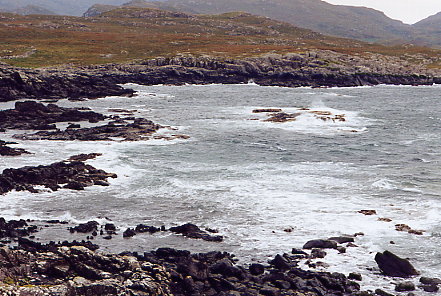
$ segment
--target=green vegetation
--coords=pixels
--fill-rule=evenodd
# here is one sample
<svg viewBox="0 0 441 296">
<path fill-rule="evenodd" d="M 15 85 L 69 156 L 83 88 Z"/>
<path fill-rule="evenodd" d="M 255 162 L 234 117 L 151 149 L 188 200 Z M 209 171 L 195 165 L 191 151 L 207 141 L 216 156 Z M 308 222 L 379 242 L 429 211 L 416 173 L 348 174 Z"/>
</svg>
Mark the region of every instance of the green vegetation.
<svg viewBox="0 0 441 296">
<path fill-rule="evenodd" d="M 178 54 L 191 54 L 197 56 L 208 55 L 229 58 L 257 56 L 266 53 L 280 53 L 312 51 L 317 49 L 324 50 L 331 50 L 343 53 L 362 55 L 376 53 L 393 56 L 406 56 L 411 62 L 419 62 L 423 59 L 434 68 L 440 67 L 438 59 L 440 51 L 426 48 L 411 46 L 398 46 L 390 47 L 347 39 L 327 36 L 305 29 L 298 28 L 292 25 L 262 17 L 240 12 L 217 15 L 201 15 L 195 16 L 177 12 L 168 12 L 154 9 L 138 8 L 120 8 L 105 13 L 98 17 L 89 18 L 54 16 L 22 16 L 10 14 L 0 14 L 0 61 L 16 66 L 31 67 L 53 66 L 63 64 L 74 64 L 79 65 L 127 62 L 165 56 L 174 56 Z"/>
</svg>

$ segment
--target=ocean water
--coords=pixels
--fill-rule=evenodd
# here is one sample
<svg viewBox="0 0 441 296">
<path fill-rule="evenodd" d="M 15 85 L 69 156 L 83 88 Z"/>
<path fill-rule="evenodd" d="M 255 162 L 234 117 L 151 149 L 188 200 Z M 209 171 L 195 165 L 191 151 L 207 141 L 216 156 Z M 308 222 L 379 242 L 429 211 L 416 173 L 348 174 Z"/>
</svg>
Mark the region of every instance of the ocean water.
<svg viewBox="0 0 441 296">
<path fill-rule="evenodd" d="M 100 240 L 104 251 L 120 251 L 128 249 L 144 251 L 166 246 L 196 251 L 225 250 L 237 255 L 241 262 L 264 261 L 278 253 L 289 252 L 293 247 L 300 248 L 307 240 L 363 232 L 356 240 L 357 247 L 348 248 L 346 255 L 330 250 L 323 261 L 329 264 L 328 271 L 363 273 L 362 287 L 366 289 L 381 288 L 392 291 L 395 280 L 380 275 L 373 258 L 376 252 L 388 250 L 409 259 L 424 276 L 441 276 L 441 113 L 440 86 L 409 87 L 401 86 L 386 86 L 327 89 L 263 87 L 252 84 L 244 85 L 168 86 L 126 85 L 139 91 L 134 98 L 112 97 L 81 102 L 59 101 L 61 106 L 85 106 L 110 115 L 109 108 L 136 110 L 135 115 L 147 118 L 168 127 L 160 131 L 165 134 L 186 134 L 192 138 L 185 140 L 154 140 L 139 142 L 54 142 L 47 141 L 20 142 L 20 146 L 35 154 L 1 159 L 0 169 L 50 163 L 81 153 L 100 152 L 104 155 L 88 163 L 119 175 L 108 187 L 91 187 L 82 192 L 64 190 L 36 194 L 13 192 L 1 197 L 0 212 L 5 218 L 62 219 L 75 223 L 89 220 L 112 221 L 122 230 L 140 223 L 168 227 L 188 222 L 218 230 L 226 239 L 221 243 L 207 243 L 166 233 L 138 235 L 131 239 L 116 238 L 110 241 Z M 264 122 L 266 114 L 253 114 L 252 110 L 265 107 L 280 108 L 287 112 L 300 114 L 295 121 L 283 123 Z M 39 239 L 73 239 L 63 225 L 41 231 Z M 334 115 L 344 115 L 345 121 L 323 120 L 310 111 L 327 111 Z M 424 230 L 423 236 L 395 231 L 395 224 L 402 223 L 418 230 Z M 368 216 L 360 214 L 359 210 L 376 210 L 378 215 Z M 14 103 L 3 103 L 0 108 L 10 108 Z M 10 139 L 15 132 L 9 130 L 5 139 Z M 379 221 L 378 218 L 390 218 L 392 222 Z"/>
</svg>

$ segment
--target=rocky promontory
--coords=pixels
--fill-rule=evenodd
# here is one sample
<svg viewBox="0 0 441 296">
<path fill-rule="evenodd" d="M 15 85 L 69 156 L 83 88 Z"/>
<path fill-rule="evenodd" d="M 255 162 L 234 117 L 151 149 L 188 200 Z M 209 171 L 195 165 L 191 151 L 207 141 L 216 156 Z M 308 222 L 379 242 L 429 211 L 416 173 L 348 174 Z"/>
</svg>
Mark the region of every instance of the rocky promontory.
<svg viewBox="0 0 441 296">
<path fill-rule="evenodd" d="M 441 73 L 413 64 L 407 63 L 397 58 L 380 55 L 353 56 L 335 52 L 322 50 L 313 52 L 280 55 L 276 54 L 244 59 L 228 59 L 205 56 L 199 57 L 182 55 L 171 58 L 160 58 L 125 64 L 111 64 L 79 67 L 67 66 L 52 68 L 28 69 L 11 67 L 6 65 L 0 66 L 0 101 L 8 101 L 20 99 L 53 99 L 68 98 L 72 99 L 132 95 L 132 90 L 122 88 L 119 84 L 134 83 L 147 85 L 162 84 L 180 85 L 185 84 L 206 84 L 215 83 L 228 84 L 245 83 L 252 81 L 260 85 L 292 87 L 308 86 L 315 87 L 343 87 L 386 84 L 421 85 L 441 83 Z"/>
</svg>

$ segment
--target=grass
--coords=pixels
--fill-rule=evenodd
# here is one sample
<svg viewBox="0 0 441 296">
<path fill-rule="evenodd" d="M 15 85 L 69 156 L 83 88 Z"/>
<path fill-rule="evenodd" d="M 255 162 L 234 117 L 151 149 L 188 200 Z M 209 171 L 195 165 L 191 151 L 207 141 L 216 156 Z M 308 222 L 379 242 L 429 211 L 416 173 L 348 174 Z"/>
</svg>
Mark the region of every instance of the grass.
<svg viewBox="0 0 441 296">
<path fill-rule="evenodd" d="M 7 14 L 0 14 L 0 61 L 16 66 L 27 67 L 38 67 L 71 64 L 81 65 L 111 63 L 120 63 L 153 58 L 160 56 L 169 57 L 181 53 L 186 53 L 198 56 L 205 55 L 213 55 L 223 58 L 251 57 L 267 53 L 303 52 L 316 49 L 331 50 L 343 53 L 363 55 L 373 53 L 406 58 L 410 62 L 419 63 L 423 60 L 433 68 L 441 68 L 438 50 L 411 46 L 398 46 L 390 47 L 342 38 L 330 37 L 304 29 L 298 28 L 286 23 L 244 13 L 230 13 L 218 15 L 177 15 L 152 9 L 123 8 L 108 12 L 99 17 L 89 18 L 54 16 L 22 16 Z M 21 55 L 27 52 L 33 47 L 37 51 L 28 57 L 6 59 L 1 57 Z"/>
</svg>

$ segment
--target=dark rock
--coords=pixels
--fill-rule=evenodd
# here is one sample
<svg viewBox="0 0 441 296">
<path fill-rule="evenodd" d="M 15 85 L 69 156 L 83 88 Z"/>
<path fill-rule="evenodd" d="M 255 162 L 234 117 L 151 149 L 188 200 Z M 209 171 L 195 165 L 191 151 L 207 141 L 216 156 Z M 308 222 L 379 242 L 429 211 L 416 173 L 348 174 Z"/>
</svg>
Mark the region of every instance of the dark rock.
<svg viewBox="0 0 441 296">
<path fill-rule="evenodd" d="M 327 254 L 324 250 L 318 249 L 312 249 L 311 253 L 310 258 L 325 258 Z"/>
<path fill-rule="evenodd" d="M 418 286 L 421 288 L 426 292 L 432 292 L 432 293 L 440 291 L 439 290 L 439 289 L 438 285 L 434 284 L 430 284 L 426 285 Z"/>
<path fill-rule="evenodd" d="M 116 231 L 116 227 L 115 225 L 110 223 L 106 223 L 104 226 L 104 230 L 105 228 L 106 232 L 110 232 L 114 233 Z"/>
<path fill-rule="evenodd" d="M 0 111 L 0 128 L 7 129 L 44 130 L 56 129 L 54 123 L 61 122 L 65 122 L 91 120 L 101 121 L 105 119 L 105 116 L 91 111 L 81 111 L 77 109 L 69 108 L 63 108 L 53 104 L 44 105 L 44 104 L 33 101 L 25 101 L 15 103 L 15 109 L 5 110 Z"/>
<path fill-rule="evenodd" d="M 414 291 L 415 289 L 415 285 L 411 282 L 407 281 L 409 282 L 402 282 L 398 284 L 395 288 L 395 290 L 399 292 L 410 291 Z"/>
<path fill-rule="evenodd" d="M 123 233 L 123 237 L 126 238 L 132 237 L 136 235 L 136 233 L 134 229 L 130 228 L 126 229 Z"/>
<path fill-rule="evenodd" d="M 329 240 L 318 239 L 316 240 L 311 240 L 306 243 L 303 247 L 303 249 L 324 248 L 330 248 L 335 249 L 337 248 L 337 244 L 335 241 Z"/>
<path fill-rule="evenodd" d="M 376 289 L 375 292 L 376 295 L 383 296 L 394 296 L 394 295 L 389 293 L 385 291 L 380 289 Z"/>
<path fill-rule="evenodd" d="M 441 284 L 441 279 L 437 278 L 421 277 L 419 281 L 421 281 L 419 282 L 425 285 L 430 285 L 434 284 L 437 285 Z"/>
<path fill-rule="evenodd" d="M 99 223 L 95 221 L 89 221 L 86 223 L 80 224 L 77 226 L 71 228 L 69 229 L 73 232 L 85 233 L 89 233 L 92 232 L 97 231 Z"/>
<path fill-rule="evenodd" d="M 264 121 L 269 122 L 283 123 L 286 122 L 295 121 L 296 119 L 300 114 L 301 113 L 287 114 L 289 113 L 279 112 L 281 113 L 276 113 L 270 114 L 270 117 Z"/>
<path fill-rule="evenodd" d="M 3 194 L 13 190 L 21 191 L 26 190 L 33 192 L 37 191 L 32 187 L 35 185 L 41 185 L 56 191 L 60 184 L 67 184 L 63 187 L 71 189 L 80 190 L 84 189 L 84 187 L 93 185 L 95 181 L 101 180 L 105 181 L 110 177 L 115 178 L 116 174 L 110 174 L 79 161 L 74 161 L 70 162 L 60 162 L 45 166 L 26 167 L 15 169 L 5 169 L 1 175 L 0 173 L 0 194 Z"/>
<path fill-rule="evenodd" d="M 348 277 L 348 279 L 353 280 L 362 281 L 362 275 L 359 273 L 350 273 Z"/>
<path fill-rule="evenodd" d="M 261 264 L 254 263 L 256 264 L 251 264 L 249 268 L 250 274 L 255 275 L 260 275 L 264 273 L 265 271 L 265 267 Z"/>
<path fill-rule="evenodd" d="M 338 246 L 337 249 L 339 253 L 346 253 L 346 248 L 341 246 Z"/>
<path fill-rule="evenodd" d="M 279 255 L 276 255 L 274 259 L 269 263 L 275 266 L 274 267 L 280 270 L 288 270 L 292 267 L 291 266 L 288 260 L 282 256 L 278 254 Z"/>
<path fill-rule="evenodd" d="M 13 143 L 8 143 L 1 140 L 0 141 L 0 156 L 18 156 L 24 154 L 30 154 L 29 152 L 24 149 L 20 148 L 13 148 L 6 145 L 11 144 L 15 144 Z"/>
<path fill-rule="evenodd" d="M 332 237 L 327 240 L 335 241 L 340 244 L 348 243 L 350 242 L 354 242 L 354 238 L 353 237 L 349 237 L 344 236 L 340 237 Z"/>
<path fill-rule="evenodd" d="M 83 162 L 88 160 L 95 159 L 97 157 L 102 156 L 102 154 L 100 153 L 90 153 L 88 154 L 82 154 L 71 156 L 69 159 L 69 161 L 79 161 Z"/>
<path fill-rule="evenodd" d="M 303 255 L 307 256 L 308 254 L 302 250 L 300 249 L 293 248 L 291 252 L 292 254 L 297 255 Z"/>
<path fill-rule="evenodd" d="M 283 109 L 275 108 L 267 108 L 265 109 L 256 109 L 251 112 L 256 113 L 275 113 L 283 111 L 281 110 Z"/>
<path fill-rule="evenodd" d="M 193 224 L 189 223 L 183 225 L 175 227 L 170 228 L 170 231 L 181 234 L 186 237 L 198 239 L 202 239 L 206 241 L 219 242 L 223 241 L 223 237 L 221 236 L 213 236 L 202 230 L 197 226 Z"/>
<path fill-rule="evenodd" d="M 18 134 L 13 136 L 16 138 L 26 140 L 54 140 L 61 141 L 59 140 L 70 141 L 74 140 L 87 141 L 113 141 L 113 138 L 121 138 L 126 141 L 132 141 L 147 140 L 162 127 L 148 120 L 140 118 L 136 118 L 134 123 L 117 124 L 111 123 L 104 125 L 92 127 L 75 129 L 48 131 L 42 131 L 32 134 Z M 171 137 L 162 136 L 163 138 L 168 139 L 179 138 L 171 136 Z"/>
<path fill-rule="evenodd" d="M 147 232 L 152 234 L 161 231 L 161 229 L 153 226 L 143 225 L 145 224 L 140 224 L 136 226 L 135 231 L 138 233 L 145 233 Z"/>
<path fill-rule="evenodd" d="M 375 259 L 379 267 L 385 275 L 396 277 L 408 277 L 413 276 L 419 274 L 411 264 L 408 260 L 399 257 L 388 251 L 384 251 L 386 252 L 376 254 Z"/>
</svg>

